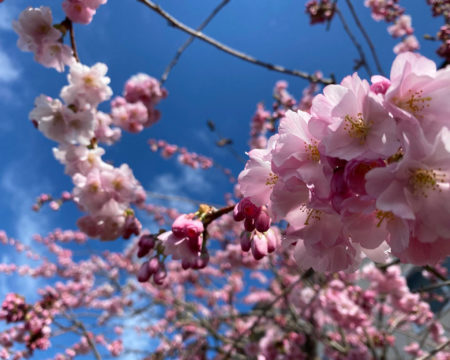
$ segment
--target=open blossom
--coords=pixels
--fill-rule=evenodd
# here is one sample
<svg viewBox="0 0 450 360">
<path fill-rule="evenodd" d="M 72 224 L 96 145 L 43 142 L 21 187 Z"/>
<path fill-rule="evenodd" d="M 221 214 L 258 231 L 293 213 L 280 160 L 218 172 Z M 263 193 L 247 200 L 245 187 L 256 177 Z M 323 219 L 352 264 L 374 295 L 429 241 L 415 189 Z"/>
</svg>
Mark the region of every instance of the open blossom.
<svg viewBox="0 0 450 360">
<path fill-rule="evenodd" d="M 399 43 L 394 47 L 394 53 L 398 54 L 406 52 L 415 51 L 419 49 L 420 45 L 417 39 L 414 35 L 410 35 L 406 37 Z"/>
<path fill-rule="evenodd" d="M 29 117 L 32 122 L 36 124 L 38 128 L 46 137 L 63 144 L 79 144 L 88 145 L 91 139 L 94 135 L 95 121 L 94 113 L 90 110 L 73 111 L 70 107 L 62 104 L 60 100 L 51 98 L 42 94 L 35 101 L 35 108 L 30 112 Z"/>
<path fill-rule="evenodd" d="M 39 8 L 33 8 L 29 7 L 20 14 L 18 21 L 13 21 L 13 28 L 19 36 L 17 44 L 20 49 L 24 51 L 32 51 L 35 55 L 35 60 L 46 67 L 54 68 L 60 72 L 64 71 L 64 67 L 73 63 L 72 49 L 60 42 L 61 36 L 60 31 L 53 27 L 53 22 L 51 10 L 47 7 L 42 6 Z"/>
<path fill-rule="evenodd" d="M 96 10 L 101 4 L 105 4 L 107 0 L 64 0 L 62 4 L 63 9 L 69 19 L 74 22 L 84 24 L 89 24 L 96 12 Z"/>
<path fill-rule="evenodd" d="M 246 231 L 240 238 L 243 251 L 252 251 L 256 259 L 262 258 L 267 253 L 264 242 L 253 242 L 251 234 L 255 231 L 258 218 L 267 209 L 268 219 L 274 221 L 285 220 L 289 223 L 284 242 L 287 248 L 295 244 L 294 257 L 303 269 L 310 267 L 321 272 L 354 271 L 364 255 L 379 263 L 386 261 L 390 253 L 404 261 L 420 265 L 436 263 L 450 254 L 450 206 L 450 131 L 447 124 L 450 113 L 448 94 L 450 83 L 449 68 L 438 70 L 433 62 L 421 56 L 408 52 L 397 57 L 393 64 L 389 79 L 378 75 L 372 77 L 372 85 L 355 75 L 347 77 L 340 84 L 325 87 L 322 94 L 314 96 L 310 113 L 287 111 L 280 121 L 278 133 L 271 137 L 265 149 L 255 149 L 248 153 L 249 159 L 238 180 L 243 198 L 234 209 L 234 220 L 243 221 Z"/>
<path fill-rule="evenodd" d="M 316 137 L 321 139 L 321 143 L 327 155 L 347 160 L 357 157 L 374 158 L 390 156 L 398 149 L 398 144 L 395 124 L 390 115 L 383 106 L 380 99 L 372 94 L 369 90 L 369 84 L 355 74 L 351 77 L 347 77 L 338 85 L 327 86 L 324 90 L 324 95 L 319 95 L 314 99 L 311 111 L 312 118 L 309 123 L 309 129 Z"/>
<path fill-rule="evenodd" d="M 110 77 L 105 76 L 108 69 L 106 65 L 101 62 L 89 67 L 80 63 L 74 63 L 70 68 L 70 72 L 68 76 L 69 85 L 62 88 L 60 96 L 67 104 L 72 104 L 79 108 L 83 108 L 86 103 L 94 107 L 100 103 L 109 99 L 112 95 L 112 90 L 108 85 L 110 82 Z"/>
<path fill-rule="evenodd" d="M 117 97 L 111 102 L 112 108 L 111 115 L 113 123 L 117 126 L 125 130 L 134 133 L 141 132 L 148 123 L 149 116 L 147 108 L 142 102 L 130 103 L 121 97 Z"/>
<path fill-rule="evenodd" d="M 400 37 L 405 35 L 409 35 L 413 34 L 414 31 L 411 25 L 411 16 L 407 15 L 402 15 L 395 21 L 394 25 L 389 26 L 388 28 L 388 32 L 394 37 Z"/>
<path fill-rule="evenodd" d="M 191 216 L 185 215 L 180 215 L 174 222 L 172 226 L 172 230 L 164 233 L 158 236 L 158 239 L 161 240 L 164 246 L 164 253 L 167 255 L 172 255 L 173 259 L 178 260 L 182 260 L 182 265 L 184 269 L 191 268 L 201 268 L 207 265 L 207 254 L 202 254 L 203 235 L 202 235 L 204 228 L 202 222 L 198 220 L 194 220 Z"/>
</svg>

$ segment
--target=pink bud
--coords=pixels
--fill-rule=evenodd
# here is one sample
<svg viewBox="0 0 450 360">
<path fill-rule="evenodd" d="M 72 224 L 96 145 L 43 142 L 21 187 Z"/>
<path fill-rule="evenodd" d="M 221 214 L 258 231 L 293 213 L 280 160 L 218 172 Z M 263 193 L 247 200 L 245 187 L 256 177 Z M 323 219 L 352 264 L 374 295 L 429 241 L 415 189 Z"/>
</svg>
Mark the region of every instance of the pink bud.
<svg viewBox="0 0 450 360">
<path fill-rule="evenodd" d="M 157 257 L 153 257 L 153 258 L 149 260 L 149 264 L 148 265 L 150 273 L 153 274 L 157 272 L 160 266 L 160 265 L 159 261 Z"/>
<path fill-rule="evenodd" d="M 260 234 L 256 234 L 253 238 L 251 249 L 253 257 L 254 257 L 256 261 L 261 259 L 268 254 L 268 247 L 267 240 L 264 235 Z"/>
<path fill-rule="evenodd" d="M 208 265 L 209 261 L 209 254 L 207 253 L 202 253 L 200 257 L 196 259 L 196 262 L 194 266 L 192 267 L 195 269 L 201 269 L 205 268 Z"/>
<path fill-rule="evenodd" d="M 235 221 L 240 221 L 244 220 L 245 216 L 243 212 L 240 208 L 239 204 L 237 204 L 234 208 L 233 213 L 233 217 Z"/>
<path fill-rule="evenodd" d="M 268 253 L 271 253 L 276 250 L 276 248 L 278 245 L 278 238 L 275 232 L 274 231 L 269 229 L 264 235 L 266 237 L 267 243 Z"/>
<path fill-rule="evenodd" d="M 164 282 L 164 280 L 167 276 L 167 272 L 163 264 L 162 266 L 160 266 L 156 273 L 153 276 L 154 283 L 157 285 L 162 285 Z"/>
<path fill-rule="evenodd" d="M 149 267 L 149 262 L 147 261 L 143 263 L 140 268 L 137 275 L 137 278 L 139 282 L 145 282 L 149 280 L 152 274 L 151 273 Z"/>
<path fill-rule="evenodd" d="M 250 218 L 254 219 L 258 216 L 260 209 L 260 208 L 253 204 L 249 198 L 244 198 L 239 204 L 246 218 Z"/>
<path fill-rule="evenodd" d="M 266 211 L 262 210 L 256 219 L 255 224 L 256 230 L 260 231 L 261 232 L 265 232 L 270 228 L 271 220 L 269 216 Z"/>
<path fill-rule="evenodd" d="M 253 218 L 249 218 L 247 217 L 244 221 L 244 226 L 246 231 L 253 232 L 251 231 L 255 230 L 255 222 Z"/>
<path fill-rule="evenodd" d="M 247 252 L 250 250 L 251 246 L 251 242 L 250 235 L 249 233 L 244 231 L 241 235 L 240 240 L 241 247 L 242 251 Z"/>
</svg>

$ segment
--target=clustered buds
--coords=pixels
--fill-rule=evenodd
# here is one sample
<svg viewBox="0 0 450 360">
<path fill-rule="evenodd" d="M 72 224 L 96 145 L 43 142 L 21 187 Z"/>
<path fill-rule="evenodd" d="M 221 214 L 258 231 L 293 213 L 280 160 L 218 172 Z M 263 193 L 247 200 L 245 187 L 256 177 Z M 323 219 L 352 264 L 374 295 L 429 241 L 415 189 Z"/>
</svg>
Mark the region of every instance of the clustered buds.
<svg viewBox="0 0 450 360">
<path fill-rule="evenodd" d="M 12 341 L 19 342 L 25 344 L 27 349 L 24 355 L 31 356 L 36 349 L 45 350 L 50 346 L 51 325 L 53 318 L 51 309 L 56 298 L 51 294 L 44 294 L 42 300 L 33 305 L 27 304 L 24 298 L 19 295 L 13 293 L 9 293 L 3 302 L 0 312 L 0 319 L 4 319 L 9 323 L 14 323 L 18 324 L 12 332 L 5 331 L 0 339 L 0 345 L 7 347 L 10 346 Z"/>
<path fill-rule="evenodd" d="M 177 146 L 177 145 L 170 144 L 163 140 L 150 139 L 148 142 L 150 149 L 154 152 L 161 151 L 162 157 L 167 158 L 171 158 L 174 154 L 178 153 L 178 160 L 181 164 L 186 165 L 192 168 L 197 169 L 208 169 L 212 167 L 214 163 L 212 159 L 208 157 L 198 154 L 194 152 L 189 152 L 186 148 Z"/>
<path fill-rule="evenodd" d="M 332 19 L 335 12 L 335 3 L 330 0 L 311 0 L 306 3 L 306 12 L 310 17 L 310 24 L 322 23 L 328 21 Z"/>
<path fill-rule="evenodd" d="M 145 74 L 141 73 L 130 78 L 125 85 L 124 93 L 124 97 L 116 97 L 111 103 L 112 108 L 111 113 L 113 123 L 123 129 L 130 132 L 135 133 L 141 132 L 143 129 L 152 125 L 158 121 L 160 117 L 160 112 L 155 107 L 161 100 L 166 98 L 168 94 L 167 90 L 161 86 L 158 80 Z"/>
<path fill-rule="evenodd" d="M 244 220 L 244 224 L 246 231 L 251 232 L 255 229 L 260 232 L 266 232 L 270 228 L 271 220 L 269 216 L 265 207 L 258 207 L 252 203 L 249 198 L 244 198 L 237 204 L 234 210 L 233 214 L 235 221 L 240 221 Z"/>
<path fill-rule="evenodd" d="M 253 255 L 256 260 L 260 260 L 265 256 L 275 251 L 278 244 L 279 238 L 273 229 L 270 228 L 271 223 L 271 219 L 265 206 L 256 206 L 248 197 L 244 197 L 234 208 L 233 215 L 235 221 L 244 221 L 245 232 L 243 231 L 240 238 L 240 242 L 242 251 L 247 252 L 251 250 Z"/>
<path fill-rule="evenodd" d="M 172 226 L 172 231 L 165 232 L 159 235 L 158 238 L 162 243 L 165 255 L 171 255 L 174 260 L 181 260 L 181 264 L 184 269 L 192 268 L 193 269 L 202 269 L 208 264 L 209 256 L 206 249 L 203 245 L 203 237 L 204 227 L 202 221 L 194 219 L 194 215 L 183 214 L 176 219 Z"/>
</svg>

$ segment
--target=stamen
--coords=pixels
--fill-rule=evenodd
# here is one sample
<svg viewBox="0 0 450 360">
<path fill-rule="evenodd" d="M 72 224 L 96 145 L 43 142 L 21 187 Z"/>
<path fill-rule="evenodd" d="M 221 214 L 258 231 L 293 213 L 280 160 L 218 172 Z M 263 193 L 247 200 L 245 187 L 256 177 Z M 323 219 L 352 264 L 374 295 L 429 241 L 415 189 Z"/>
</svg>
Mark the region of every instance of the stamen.
<svg viewBox="0 0 450 360">
<path fill-rule="evenodd" d="M 344 126 L 344 130 L 348 133 L 350 137 L 360 139 L 360 144 L 364 144 L 369 131 L 372 125 L 371 122 L 366 123 L 362 117 L 362 113 L 358 113 L 356 118 L 346 114 L 344 121 L 345 121 Z"/>
<path fill-rule="evenodd" d="M 429 102 L 433 99 L 430 97 L 423 97 L 423 90 L 415 91 L 414 92 L 410 89 L 408 92 L 407 99 L 403 100 L 396 98 L 393 99 L 395 104 L 399 107 L 408 112 L 414 115 L 416 118 L 421 119 L 424 117 L 420 114 L 424 109 L 430 107 Z"/>
<path fill-rule="evenodd" d="M 274 174 L 275 173 L 270 172 L 265 184 L 267 186 L 272 187 L 277 183 L 278 179 L 278 175 Z"/>
<path fill-rule="evenodd" d="M 387 212 L 379 210 L 377 210 L 376 215 L 376 217 L 379 221 L 376 226 L 379 227 L 380 227 L 382 223 L 386 218 L 386 221 L 390 221 L 394 219 L 394 217 L 393 213 L 389 211 Z"/>
<path fill-rule="evenodd" d="M 316 162 L 319 162 L 320 160 L 320 155 L 317 144 L 319 143 L 315 140 L 311 139 L 311 143 L 310 144 L 304 143 L 305 153 L 309 154 L 308 155 L 309 160 Z"/>
<path fill-rule="evenodd" d="M 412 188 L 413 194 L 420 194 L 425 197 L 428 197 L 427 192 L 429 190 L 442 192 L 440 185 L 441 183 L 446 182 L 446 174 L 442 173 L 441 169 L 440 167 L 437 171 L 433 170 L 421 169 L 409 169 L 411 174 L 409 179 L 409 183 Z"/>
</svg>

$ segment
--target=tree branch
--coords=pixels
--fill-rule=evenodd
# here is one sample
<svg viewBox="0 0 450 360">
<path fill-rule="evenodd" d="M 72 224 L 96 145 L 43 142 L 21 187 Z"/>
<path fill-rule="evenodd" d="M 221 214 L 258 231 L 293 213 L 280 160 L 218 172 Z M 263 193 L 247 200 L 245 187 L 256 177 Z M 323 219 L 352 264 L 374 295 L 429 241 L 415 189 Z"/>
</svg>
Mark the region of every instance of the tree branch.
<svg viewBox="0 0 450 360">
<path fill-rule="evenodd" d="M 170 72 L 177 63 L 182 54 L 190 45 L 195 39 L 194 35 L 190 36 L 184 44 L 178 49 L 174 57 L 166 68 L 160 80 L 161 86 L 166 81 L 168 77 Z M 230 0 L 223 0 L 211 13 L 203 22 L 197 29 L 196 31 L 202 31 L 209 23 L 220 11 Z"/>
<path fill-rule="evenodd" d="M 440 345 L 431 351 L 426 355 L 419 358 L 418 360 L 428 360 L 430 359 L 436 354 L 442 350 L 443 350 L 448 346 L 450 345 L 450 340 L 447 340 L 446 342 Z"/>
<path fill-rule="evenodd" d="M 344 17 L 338 8 L 336 6 L 335 11 L 338 15 L 341 21 L 345 31 L 354 45 L 358 52 L 360 57 L 360 60 L 357 66 L 363 66 L 366 70 L 369 76 L 372 76 L 372 72 L 368 63 L 367 62 L 364 51 L 349 27 Z"/>
<path fill-rule="evenodd" d="M 355 22 L 360 30 L 366 41 L 369 47 L 375 62 L 378 71 L 380 75 L 385 75 L 384 73 L 378 57 L 374 46 L 368 34 L 360 21 L 354 8 L 350 0 L 346 0 L 346 2 L 355 21 Z"/>
<path fill-rule="evenodd" d="M 251 56 L 234 49 L 210 37 L 199 31 L 194 30 L 178 20 L 165 11 L 159 6 L 150 0 L 136 0 L 143 4 L 167 20 L 169 24 L 203 41 L 217 48 L 222 51 L 240 59 L 259 66 L 264 67 L 270 70 L 306 79 L 312 82 L 321 83 L 326 85 L 335 83 L 333 79 L 323 78 L 319 78 L 315 75 L 310 74 L 299 70 L 293 70 L 282 67 L 282 66 L 269 63 L 259 60 Z"/>
</svg>

